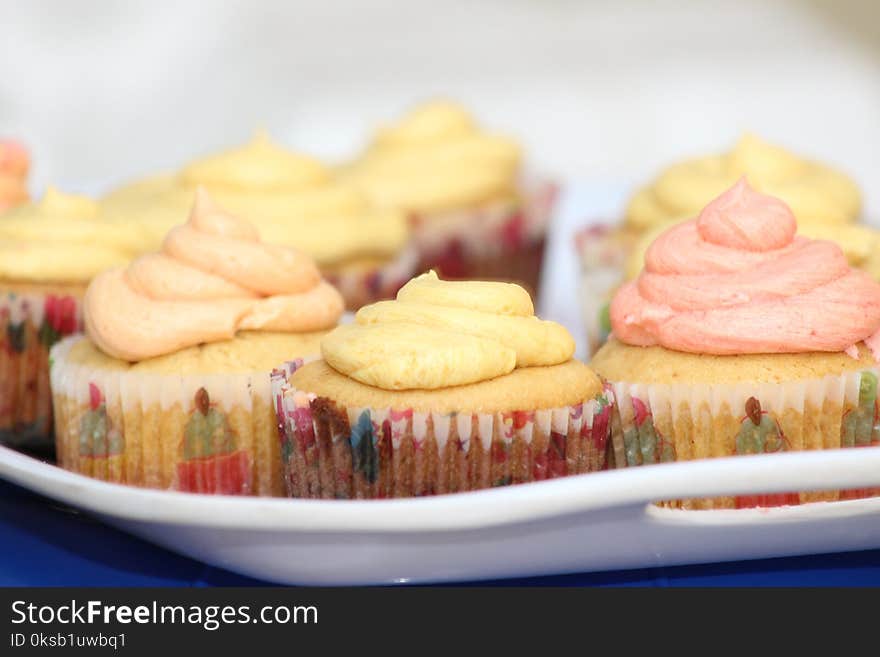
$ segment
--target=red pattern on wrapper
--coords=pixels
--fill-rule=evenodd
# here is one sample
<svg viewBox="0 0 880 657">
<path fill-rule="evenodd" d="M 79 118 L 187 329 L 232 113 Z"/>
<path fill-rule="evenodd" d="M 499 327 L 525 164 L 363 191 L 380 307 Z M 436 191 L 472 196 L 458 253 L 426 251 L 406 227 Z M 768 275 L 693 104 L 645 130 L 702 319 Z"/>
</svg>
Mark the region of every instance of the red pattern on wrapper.
<svg viewBox="0 0 880 657">
<path fill-rule="evenodd" d="M 534 295 L 539 288 L 539 279 L 543 261 L 545 235 L 559 195 L 559 186 L 546 180 L 524 187 L 522 202 L 504 208 L 476 209 L 455 213 L 455 217 L 412 215 L 411 220 L 415 240 L 420 254 L 419 271 L 434 269 L 445 279 L 506 280 L 520 283 Z"/>
<path fill-rule="evenodd" d="M 52 441 L 52 402 L 49 381 L 49 350 L 60 338 L 81 330 L 81 314 L 79 300 L 71 295 L 5 292 L 0 297 L 0 442 L 40 449 L 51 447 Z"/>
<path fill-rule="evenodd" d="M 604 395 L 568 408 L 488 414 L 422 413 L 407 409 L 366 409 L 344 408 L 329 399 L 292 388 L 288 378 L 299 366 L 289 363 L 273 372 L 272 380 L 286 480 L 290 497 L 358 499 L 420 496 L 489 488 L 605 469 L 609 427 L 607 418 L 611 400 Z"/>
<path fill-rule="evenodd" d="M 246 452 L 238 451 L 226 455 L 198 458 L 177 464 L 177 491 L 212 494 L 245 495 L 250 494 L 250 461 Z"/>
</svg>

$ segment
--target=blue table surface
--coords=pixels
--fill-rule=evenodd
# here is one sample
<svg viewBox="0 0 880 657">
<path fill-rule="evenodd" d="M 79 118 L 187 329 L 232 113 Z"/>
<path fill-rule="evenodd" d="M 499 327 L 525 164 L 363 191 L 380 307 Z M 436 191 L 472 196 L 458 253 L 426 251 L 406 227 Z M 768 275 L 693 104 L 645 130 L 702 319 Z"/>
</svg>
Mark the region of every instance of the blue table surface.
<svg viewBox="0 0 880 657">
<path fill-rule="evenodd" d="M 0 482 L 0 586 L 235 586 L 268 584 L 186 558 L 104 525 L 89 517 L 11 484 Z M 880 550 L 867 551 L 701 565 L 501 580 L 481 583 L 495 585 L 617 586 L 880 586 Z"/>
</svg>

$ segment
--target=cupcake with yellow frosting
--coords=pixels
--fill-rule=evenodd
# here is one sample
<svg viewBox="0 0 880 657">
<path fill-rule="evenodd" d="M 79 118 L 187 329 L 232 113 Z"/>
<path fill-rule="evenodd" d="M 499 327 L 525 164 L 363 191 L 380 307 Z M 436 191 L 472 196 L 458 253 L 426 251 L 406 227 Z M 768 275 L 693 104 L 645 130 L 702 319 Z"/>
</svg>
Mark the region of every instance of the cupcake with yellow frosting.
<svg viewBox="0 0 880 657">
<path fill-rule="evenodd" d="M 599 379 L 585 364 L 573 359 L 574 340 L 561 325 L 535 318 L 529 293 L 517 285 L 495 282 L 455 282 L 440 280 L 433 271 L 407 282 L 395 299 L 361 308 L 354 324 L 339 326 L 321 341 L 322 359 L 306 364 L 288 363 L 272 375 L 288 492 L 292 497 L 329 498 L 372 498 L 405 497 L 465 491 L 595 471 L 605 468 L 610 406 Z"/>
<path fill-rule="evenodd" d="M 28 201 L 29 197 L 27 186 L 27 178 L 30 166 L 30 160 L 26 150 L 20 143 L 10 140 L 0 139 L 0 213 Z"/>
<path fill-rule="evenodd" d="M 443 276 L 464 279 L 481 278 L 511 280 L 525 285 L 533 294 L 537 290 L 546 232 L 556 194 L 555 187 L 546 183 L 528 184 L 523 177 L 521 148 L 515 139 L 484 131 L 466 110 L 454 103 L 437 101 L 418 106 L 395 123 L 379 129 L 366 151 L 355 161 L 341 170 L 342 178 L 358 187 L 378 206 L 402 210 L 409 216 L 421 257 L 420 270 L 436 268 Z"/>
<path fill-rule="evenodd" d="M 84 294 L 83 312 L 86 335 L 67 338 L 52 348 L 51 382 L 56 415 L 56 450 L 61 467 L 100 479 L 141 486 L 199 493 L 277 495 L 282 493 L 280 453 L 269 384 L 269 373 L 280 358 L 317 356 L 321 334 L 336 324 L 345 306 L 339 293 L 323 279 L 311 258 L 292 249 L 263 243 L 252 225 L 216 207 L 204 191 L 199 191 L 188 222 L 169 231 L 159 252 L 143 255 L 124 267 L 113 268 L 95 277 Z"/>
<path fill-rule="evenodd" d="M 664 170 L 650 183 L 639 189 L 629 201 L 622 225 L 594 225 L 580 232 L 575 239 L 581 258 L 584 313 L 591 348 L 596 349 L 607 336 L 607 303 L 614 288 L 621 282 L 624 269 L 639 269 L 639 255 L 633 256 L 629 268 L 627 263 L 632 253 L 646 247 L 658 234 L 673 225 L 696 216 L 704 206 L 745 175 L 755 189 L 779 198 L 787 203 L 797 219 L 799 231 L 807 236 L 835 241 L 844 248 L 852 264 L 859 266 L 878 243 L 878 233 L 866 227 L 855 225 L 861 213 L 861 196 L 857 184 L 844 174 L 824 164 L 803 158 L 746 133 L 731 151 L 723 154 L 687 160 L 673 165 Z"/>
<path fill-rule="evenodd" d="M 595 355 L 590 364 L 612 387 L 615 399 L 612 442 L 615 465 L 623 466 L 749 454 L 880 445 L 880 405 L 878 399 L 880 340 L 880 286 L 864 272 L 852 268 L 838 245 L 797 235 L 794 212 L 781 199 L 757 192 L 743 179 L 704 208 L 696 219 L 675 225 L 659 236 L 647 250 L 644 268 L 634 281 L 622 285 L 610 303 L 612 338 Z M 769 506 L 861 496 L 875 491 L 803 491 L 780 494 L 675 502 L 693 508 Z"/>
<path fill-rule="evenodd" d="M 331 170 L 315 159 L 289 151 L 272 142 L 265 133 L 258 133 L 252 141 L 242 146 L 193 161 L 175 173 L 156 176 L 129 184 L 109 193 L 102 201 L 102 209 L 112 220 L 143 222 L 152 237 L 149 248 L 156 248 L 167 231 L 185 219 L 197 186 L 205 187 L 219 205 L 253 223 L 266 243 L 294 247 L 315 259 L 325 277 L 341 291 L 350 309 L 378 299 L 392 297 L 415 270 L 416 256 L 408 246 L 409 232 L 404 216 L 393 210 L 376 210 L 354 187 L 334 181 Z"/>
<path fill-rule="evenodd" d="M 130 259 L 139 247 L 142 237 L 135 226 L 108 225 L 100 219 L 97 205 L 88 198 L 64 194 L 50 187 L 40 201 L 19 206 L 0 215 L 0 376 L 0 438 L 3 442 L 34 448 L 51 446 L 52 411 L 49 384 L 49 349 L 62 337 L 79 331 L 81 327 L 80 303 L 88 281 L 104 268 L 120 265 Z"/>
</svg>

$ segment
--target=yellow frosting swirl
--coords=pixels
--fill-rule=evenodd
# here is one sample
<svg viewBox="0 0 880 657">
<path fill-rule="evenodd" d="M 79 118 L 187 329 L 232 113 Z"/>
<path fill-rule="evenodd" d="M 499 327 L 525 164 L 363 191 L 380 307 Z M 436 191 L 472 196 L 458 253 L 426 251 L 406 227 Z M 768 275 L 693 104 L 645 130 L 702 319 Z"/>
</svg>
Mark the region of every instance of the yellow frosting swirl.
<svg viewBox="0 0 880 657">
<path fill-rule="evenodd" d="M 199 189 L 188 223 L 174 228 L 166 237 L 161 252 L 141 256 L 127 267 L 110 270 L 96 277 L 88 287 L 84 301 L 85 329 L 92 341 L 106 353 L 122 360 L 139 361 L 174 352 L 189 346 L 232 338 L 238 330 L 258 330 L 292 332 L 309 332 L 329 328 L 335 324 L 343 311 L 343 300 L 337 291 L 323 280 L 311 259 L 291 249 L 262 243 L 254 226 L 217 208 L 204 190 Z"/>
<path fill-rule="evenodd" d="M 144 235 L 138 226 L 106 222 L 100 217 L 97 203 L 85 197 L 65 194 L 49 187 L 41 201 L 29 203 L 11 210 L 0 216 L 0 279 L 41 282 L 86 282 L 102 270 L 123 264 L 132 258 L 142 246 Z"/>
<path fill-rule="evenodd" d="M 514 196 L 521 159 L 519 144 L 509 138 L 482 132 L 468 112 L 456 104 L 445 102 L 434 102 L 417 107 L 395 124 L 379 130 L 369 148 L 362 158 L 343 171 L 342 177 L 360 188 L 379 206 L 397 208 L 416 213 L 445 212 Z"/>
<path fill-rule="evenodd" d="M 399 212 L 372 208 L 365 196 L 350 185 L 341 184 L 334 180 L 331 170 L 312 158 L 293 153 L 272 142 L 265 133 L 260 132 L 248 144 L 194 161 L 174 175 L 158 176 L 130 184 L 111 193 L 102 200 L 103 211 L 114 218 L 123 221 L 135 220 L 148 226 L 155 246 L 168 229 L 183 220 L 197 186 L 204 186 L 221 206 L 253 223 L 266 242 L 297 248 L 312 256 L 320 265 L 333 265 L 349 259 L 367 257 L 390 258 L 397 254 L 407 243 L 408 231 L 405 217 Z"/>
<path fill-rule="evenodd" d="M 412 280 L 401 289 L 395 301 L 384 301 L 363 308 L 356 314 L 356 323 L 338 327 L 322 340 L 322 356 L 337 371 L 365 384 L 388 390 L 435 389 L 477 382 L 508 374 L 518 367 L 547 366 L 566 362 L 573 356 L 575 345 L 571 335 L 561 325 L 535 318 L 530 295 L 522 288 L 510 283 L 441 281 L 433 271 Z"/>
<path fill-rule="evenodd" d="M 692 159 L 670 166 L 651 183 L 638 191 L 631 200 L 626 211 L 626 225 L 641 230 L 675 220 L 693 219 L 703 207 L 745 175 L 755 190 L 783 199 L 791 208 L 799 224 L 812 223 L 842 224 L 855 221 L 861 211 L 861 196 L 857 185 L 845 175 L 825 165 L 801 158 L 779 147 L 767 143 L 752 134 L 745 134 L 731 152 L 721 155 Z"/>
</svg>

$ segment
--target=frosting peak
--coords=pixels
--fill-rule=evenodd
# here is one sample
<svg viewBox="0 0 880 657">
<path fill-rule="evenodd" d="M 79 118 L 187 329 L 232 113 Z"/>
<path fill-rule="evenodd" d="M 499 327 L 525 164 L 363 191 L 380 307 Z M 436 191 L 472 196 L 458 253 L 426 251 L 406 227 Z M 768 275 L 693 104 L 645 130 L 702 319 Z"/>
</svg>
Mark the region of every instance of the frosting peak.
<svg viewBox="0 0 880 657">
<path fill-rule="evenodd" d="M 435 389 L 477 382 L 508 374 L 516 368 L 559 364 L 572 358 L 575 343 L 563 326 L 534 317 L 528 294 L 519 286 L 507 283 L 441 281 L 433 271 L 412 280 L 401 289 L 395 301 L 383 301 L 363 308 L 357 313 L 355 324 L 339 326 L 322 340 L 322 354 L 327 363 L 336 370 L 363 383 L 388 390 Z"/>
<path fill-rule="evenodd" d="M 298 189 L 325 182 L 330 178 L 330 171 L 316 159 L 290 152 L 274 143 L 265 131 L 258 131 L 248 144 L 192 162 L 181 171 L 180 175 L 183 181 L 192 185 L 205 185 L 214 192 L 216 188 L 245 189 L 257 189 L 265 191 Z"/>
<path fill-rule="evenodd" d="M 156 248 L 170 229 L 184 220 L 192 202 L 194 190 L 200 185 L 206 188 L 219 205 L 252 223 L 266 243 L 293 247 L 310 255 L 323 267 L 333 267 L 352 260 L 392 258 L 405 248 L 408 237 L 407 218 L 399 211 L 374 209 L 364 194 L 350 185 L 341 184 L 335 179 L 331 170 L 313 158 L 284 149 L 260 131 L 249 143 L 193 162 L 174 174 L 160 176 L 133 183 L 113 192 L 102 200 L 102 213 L 121 223 L 137 223 L 147 225 L 152 242 L 148 248 Z"/>
<path fill-rule="evenodd" d="M 678 351 L 719 354 L 843 351 L 873 336 L 880 328 L 880 286 L 863 272 L 851 269 L 841 249 L 836 244 L 795 235 L 796 225 L 791 210 L 779 200 L 756 192 L 743 179 L 707 206 L 697 219 L 676 225 L 660 235 L 646 251 L 645 267 L 637 280 L 622 287 L 612 301 L 610 311 L 613 334 L 623 342 L 643 346 L 658 345 Z"/>
<path fill-rule="evenodd" d="M 412 145 L 422 143 L 440 142 L 454 136 L 469 135 L 477 130 L 473 117 L 463 108 L 453 102 L 438 101 L 419 106 L 401 119 L 397 124 L 388 126 L 380 130 L 375 138 L 375 146 L 387 147 Z"/>
<path fill-rule="evenodd" d="M 481 203 L 512 198 L 515 194 L 521 156 L 519 145 L 507 137 L 484 132 L 464 108 L 450 102 L 439 101 L 418 106 L 394 124 L 385 127 L 378 132 L 366 153 L 343 172 L 343 177 L 360 189 L 378 206 L 395 208 L 418 213 L 430 213 L 451 211 Z"/>
<path fill-rule="evenodd" d="M 746 132 L 739 140 L 730 154 L 730 167 L 732 171 L 745 175 L 749 175 L 758 181 L 778 181 L 802 175 L 808 167 L 807 163 L 780 147 L 770 144 L 752 133 Z"/>
<path fill-rule="evenodd" d="M 745 175 L 754 188 L 784 201 L 791 209 L 800 224 L 837 225 L 854 222 L 860 213 L 861 196 L 857 185 L 842 173 L 821 163 L 802 158 L 783 148 L 768 143 L 750 133 L 745 133 L 731 150 L 725 153 L 681 161 L 666 168 L 649 184 L 637 191 L 626 210 L 626 223 L 632 228 L 643 229 L 693 217 L 708 203 Z"/>
<path fill-rule="evenodd" d="M 781 248 L 792 241 L 797 229 L 796 221 L 789 207 L 779 199 L 756 192 L 749 185 L 744 176 L 735 185 L 707 205 L 700 213 L 696 223 L 700 236 L 707 241 L 749 251 L 767 251 Z"/>
<path fill-rule="evenodd" d="M 173 352 L 189 346 L 230 338 L 241 329 L 301 332 L 321 330 L 334 326 L 343 310 L 343 302 L 339 292 L 322 280 L 313 260 L 291 249 L 263 244 L 252 226 L 216 207 L 205 191 L 200 188 L 188 222 L 171 230 L 163 243 L 161 252 L 141 256 L 124 269 L 114 269 L 95 277 L 87 291 L 84 304 L 86 330 L 90 338 L 106 353 L 120 359 L 138 361 Z"/>
</svg>

